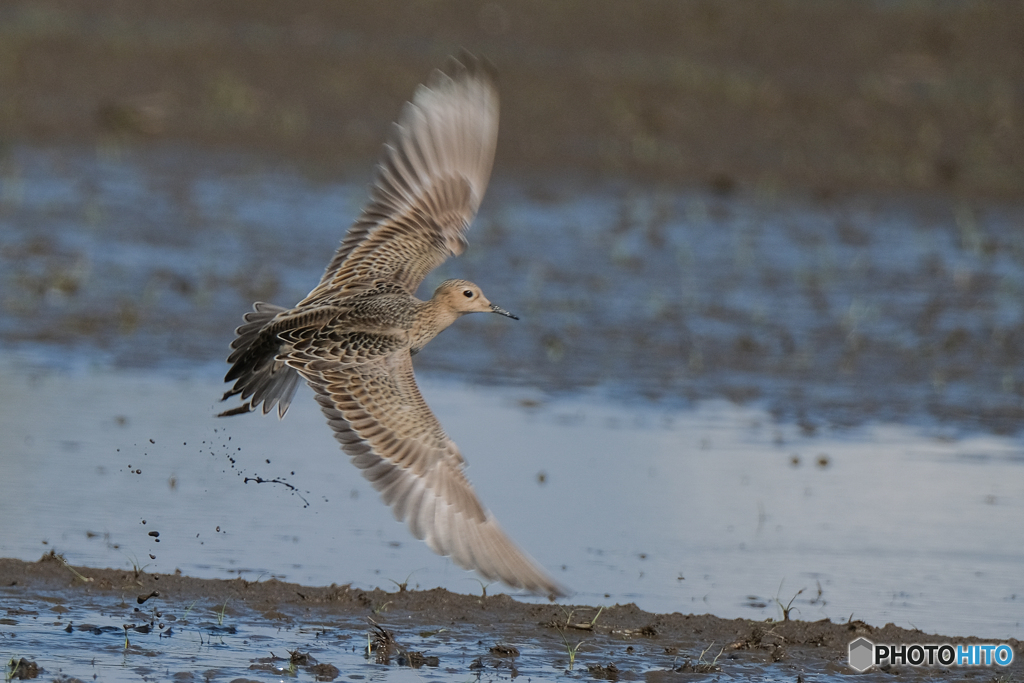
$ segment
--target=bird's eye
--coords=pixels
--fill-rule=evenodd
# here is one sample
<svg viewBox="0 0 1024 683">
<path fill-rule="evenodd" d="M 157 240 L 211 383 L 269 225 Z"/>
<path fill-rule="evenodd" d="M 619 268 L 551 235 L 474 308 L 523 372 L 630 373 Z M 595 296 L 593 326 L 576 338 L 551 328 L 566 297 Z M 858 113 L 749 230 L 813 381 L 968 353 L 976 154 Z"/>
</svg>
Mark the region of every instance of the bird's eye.
<svg viewBox="0 0 1024 683">
<path fill-rule="evenodd" d="M 463 291 L 464 296 L 468 298 L 473 298 L 474 294 L 472 290 L 467 289 Z"/>
</svg>

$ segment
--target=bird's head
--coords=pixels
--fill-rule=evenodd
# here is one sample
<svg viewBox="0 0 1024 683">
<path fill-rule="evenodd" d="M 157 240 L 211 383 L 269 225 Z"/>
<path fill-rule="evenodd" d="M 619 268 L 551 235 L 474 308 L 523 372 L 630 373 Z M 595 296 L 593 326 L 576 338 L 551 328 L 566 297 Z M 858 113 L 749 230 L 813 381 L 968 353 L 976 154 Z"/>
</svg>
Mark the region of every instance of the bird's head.
<svg viewBox="0 0 1024 683">
<path fill-rule="evenodd" d="M 433 299 L 459 315 L 477 312 L 485 312 L 496 313 L 517 320 L 517 316 L 491 303 L 483 294 L 479 286 L 466 280 L 453 279 L 444 281 L 438 286 L 433 295 Z"/>
</svg>

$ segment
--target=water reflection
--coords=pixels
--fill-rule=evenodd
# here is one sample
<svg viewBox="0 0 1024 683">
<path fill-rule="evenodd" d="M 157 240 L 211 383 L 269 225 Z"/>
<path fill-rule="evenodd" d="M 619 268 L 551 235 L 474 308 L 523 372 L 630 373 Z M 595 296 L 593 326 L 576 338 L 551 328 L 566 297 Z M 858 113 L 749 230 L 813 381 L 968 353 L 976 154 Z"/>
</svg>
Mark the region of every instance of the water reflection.
<svg viewBox="0 0 1024 683">
<path fill-rule="evenodd" d="M 573 602 L 596 604 L 635 602 L 644 609 L 761 618 L 781 616 L 778 605 L 796 596 L 793 615 L 804 620 L 857 618 L 878 625 L 890 622 L 945 634 L 1019 638 L 1024 499 L 1024 449 L 1019 439 L 990 436 L 939 438 L 909 427 L 885 424 L 809 434 L 797 424 L 777 423 L 761 409 L 722 402 L 701 403 L 694 411 L 621 406 L 596 396 L 548 400 L 527 390 L 469 387 L 426 376 L 423 392 L 468 459 L 473 483 L 509 533 L 576 593 Z M 78 565 L 129 567 L 210 577 L 278 577 L 309 584 L 349 583 L 393 589 L 395 582 L 474 593 L 481 586 L 469 575 L 413 540 L 339 451 L 308 394 L 299 396 L 286 420 L 255 416 L 213 419 L 220 387 L 220 365 L 205 366 L 186 375 L 95 366 L 49 372 L 28 356 L 7 353 L 0 368 L 0 427 L 5 493 L 0 499 L 0 545 L 5 555 L 32 561 L 53 548 Z M 284 484 L 244 483 L 253 476 L 288 482 Z"/>
</svg>

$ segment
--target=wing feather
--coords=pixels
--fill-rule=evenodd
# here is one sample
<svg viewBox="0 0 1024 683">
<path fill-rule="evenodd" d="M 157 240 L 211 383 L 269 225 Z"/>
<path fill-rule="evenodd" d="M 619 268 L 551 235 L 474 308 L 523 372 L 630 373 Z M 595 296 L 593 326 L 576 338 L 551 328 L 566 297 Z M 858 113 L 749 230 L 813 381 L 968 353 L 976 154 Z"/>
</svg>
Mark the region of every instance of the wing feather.
<svg viewBox="0 0 1024 683">
<path fill-rule="evenodd" d="M 511 586 L 546 595 L 565 595 L 565 591 L 504 534 L 491 513 L 483 507 L 465 476 L 463 458 L 425 402 L 415 383 L 409 351 L 398 351 L 390 362 L 376 362 L 358 366 L 342 365 L 313 372 L 297 367 L 317 393 L 317 400 L 342 447 L 392 509 L 396 518 L 407 523 L 411 532 L 439 554 L 450 555 L 459 566 L 478 571 L 489 579 L 502 581 Z"/>
<path fill-rule="evenodd" d="M 413 294 L 425 275 L 451 255 L 463 252 L 466 232 L 479 207 L 490 176 L 497 139 L 499 102 L 492 67 L 468 54 L 452 59 L 444 71 L 435 71 L 425 85 L 418 86 L 412 101 L 404 106 L 379 161 L 368 204 L 346 234 L 317 287 L 307 296 L 306 304 L 344 293 L 369 281 L 392 280 Z"/>
<path fill-rule="evenodd" d="M 282 417 L 290 404 L 299 376 L 306 380 L 342 448 L 413 534 L 438 553 L 487 578 L 543 595 L 565 595 L 565 590 L 514 544 L 479 500 L 466 477 L 464 460 L 433 414 L 416 386 L 410 354 L 410 301 L 425 276 L 449 256 L 461 254 L 466 245 L 465 234 L 478 209 L 489 180 L 497 138 L 499 96 L 490 66 L 466 54 L 430 76 L 403 108 L 382 151 L 367 205 L 346 234 L 317 287 L 292 310 L 259 303 L 246 316 L 232 347 L 227 381 L 237 380 L 225 398 L 239 394 L 246 403 L 222 416 L 252 410 L 262 403 L 266 413 L 276 404 Z"/>
</svg>

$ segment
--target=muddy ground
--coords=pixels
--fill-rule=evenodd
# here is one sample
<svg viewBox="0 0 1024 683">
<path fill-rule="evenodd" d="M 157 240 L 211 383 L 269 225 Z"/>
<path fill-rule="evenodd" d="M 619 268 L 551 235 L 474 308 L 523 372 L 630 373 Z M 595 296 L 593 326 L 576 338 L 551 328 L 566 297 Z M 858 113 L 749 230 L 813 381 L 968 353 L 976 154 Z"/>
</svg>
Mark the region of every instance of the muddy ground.
<svg viewBox="0 0 1024 683">
<path fill-rule="evenodd" d="M 708 615 L 652 614 L 630 604 L 607 607 L 520 603 L 506 595 L 484 597 L 433 590 L 364 591 L 345 586 L 311 587 L 277 581 L 201 580 L 185 576 L 69 566 L 51 553 L 35 563 L 0 559 L 0 588 L 5 614 L 0 623 L 3 647 L 30 662 L 32 653 L 19 649 L 18 626 L 33 622 L 36 629 L 50 629 L 55 633 L 109 633 L 118 644 L 127 636 L 126 651 L 146 652 L 159 670 L 162 639 L 195 632 L 214 639 L 243 633 L 254 623 L 268 623 L 296 634 L 293 648 L 253 659 L 249 670 L 270 671 L 275 666 L 305 671 L 321 680 L 333 680 L 342 671 L 331 661 L 366 647 L 368 632 L 375 643 L 366 659 L 380 666 L 429 667 L 451 674 L 481 677 L 552 676 L 570 668 L 567 647 L 581 642 L 572 661 L 574 676 L 592 679 L 665 681 L 694 679 L 694 674 L 720 674 L 727 678 L 804 680 L 853 673 L 847 666 L 847 643 L 862 636 L 876 643 L 978 643 L 979 639 L 946 637 L 894 627 L 870 625 L 854 619 L 846 623 L 728 619 Z M 885 680 L 952 680 L 966 670 L 901 666 L 874 673 Z M 1024 680 L 1024 660 L 1019 656 L 1009 668 L 969 670 L 974 680 Z M 119 624 L 115 627 L 70 621 L 72 606 L 85 603 Z M 315 658 L 298 634 L 313 632 L 317 641 Z M 228 669 L 204 673 L 205 679 L 234 677 L 239 672 Z M 193 680 L 189 671 L 168 670 L 175 680 Z M 444 633 L 432 651 L 421 644 Z M 1007 641 L 1018 655 L 1022 652 L 1019 641 Z M 402 642 L 417 641 L 416 650 Z M 40 613 L 39 602 L 51 607 Z"/>
<path fill-rule="evenodd" d="M 461 46 L 489 57 L 501 73 L 502 116 L 496 177 L 523 183 L 534 202 L 556 204 L 577 190 L 551 189 L 547 179 L 571 177 L 587 191 L 603 194 L 605 182 L 627 182 L 667 193 L 694 187 L 711 194 L 692 230 L 717 238 L 721 224 L 735 227 L 736 244 L 691 255 L 659 227 L 689 209 L 623 190 L 620 220 L 579 250 L 571 234 L 559 246 L 587 267 L 613 259 L 599 292 L 629 282 L 620 297 L 650 304 L 619 317 L 594 304 L 595 282 L 580 268 L 566 285 L 562 263 L 541 263 L 532 282 L 558 281 L 558 305 L 535 313 L 536 326 L 506 348 L 496 339 L 469 370 L 512 367 L 494 379 L 570 390 L 633 381 L 636 395 L 767 399 L 781 418 L 800 418 L 812 434 L 822 414 L 843 423 L 847 404 L 856 419 L 916 416 L 921 407 L 939 420 L 1014 434 L 1022 423 L 1024 324 L 983 315 L 1017 299 L 1022 247 L 1013 220 L 985 223 L 990 205 L 1024 200 L 1024 4 L 1005 2 L 575 2 L 147 2 L 7 1 L 0 8 L 0 165 L 6 173 L 19 146 L 101 150 L 105 155 L 150 148 L 236 150 L 299 165 L 312 177 L 366 179 L 390 120 L 428 70 Z M 603 610 L 591 631 L 567 626 L 568 611 L 588 622 L 598 609 L 522 604 L 503 596 L 484 599 L 439 591 L 391 593 L 304 587 L 276 582 L 215 581 L 78 568 L 86 583 L 57 561 L 0 561 L 5 653 L 17 629 L 50 613 L 23 614 L 22 604 L 51 603 L 56 634 L 68 626 L 60 614 L 86 601 L 133 624 L 132 639 L 158 651 L 167 626 L 152 610 L 184 617 L 194 603 L 225 613 L 247 623 L 316 625 L 332 619 L 343 632 L 362 634 L 371 615 L 403 641 L 413 631 L 449 628 L 467 654 L 440 662 L 460 674 L 511 670 L 518 660 L 491 651 L 498 643 L 531 643 L 539 651 L 531 667 L 568 667 L 562 632 L 572 643 L 587 639 L 577 662 L 598 677 L 670 679 L 710 663 L 732 676 L 792 677 L 845 673 L 845 645 L 857 635 L 898 644 L 939 638 L 890 626 L 725 620 L 709 616 L 647 614 L 627 605 Z M 191 270 L 138 268 L 138 281 L 100 263 L 91 280 L 54 277 L 79 265 L 82 254 L 50 234 L 60 209 L 41 214 L 39 229 L 8 204 L 2 209 L 26 235 L 4 245 L 4 317 L 17 329 L 1 334 L 4 344 L 49 343 L 70 350 L 108 336 L 128 339 L 149 358 L 164 346 L 189 362 L 221 355 L 239 315 L 251 301 L 253 263 L 232 264 L 245 278 L 236 301 L 208 304 L 232 285 L 207 285 Z M 786 223 L 786 244 L 839 257 L 825 265 L 774 265 L 759 256 L 780 251 L 754 242 L 736 198 L 780 196 L 806 197 L 822 213 L 847 196 L 868 197 L 868 204 L 911 196 L 941 205 L 922 226 L 953 246 L 932 256 L 909 248 L 889 264 L 891 236 L 868 209 L 864 224 L 839 214 L 824 230 Z M 127 199 L 123 212 L 99 222 L 97 242 L 108 245 L 107 229 L 149 229 L 166 240 L 193 239 L 152 218 L 149 202 Z M 688 310 L 650 284 L 677 278 L 681 270 L 701 286 Z M 784 309 L 721 299 L 728 286 L 795 301 L 796 314 Z M 847 292 L 904 292 L 914 300 L 858 309 Z M 154 327 L 143 291 L 181 308 L 164 323 L 188 335 Z M 495 254 L 509 242 L 497 218 L 470 239 Z M 334 231 L 321 252 L 287 265 L 316 277 L 340 231 Z M 477 268 L 521 278 L 534 256 L 521 246 L 515 269 L 481 261 Z M 503 306 L 540 309 L 537 292 L 521 292 Z M 217 331 L 199 335 L 179 322 L 198 316 Z M 455 356 L 441 351 L 433 367 L 451 371 Z M 959 675 L 903 669 L 904 677 Z M 841 395 L 803 396 L 836 385 Z M 518 364 L 537 369 L 528 378 L 515 375 Z M 273 295 L 293 294 L 285 285 L 272 284 Z M 136 597 L 161 592 L 140 607 Z M 597 324 L 608 334 L 583 334 Z M 1009 674 L 1021 678 L 1020 659 Z"/>
<path fill-rule="evenodd" d="M 857 191 L 956 193 L 959 197 L 1024 197 L 1024 50 L 1024 6 L 1015 2 L 671 2 L 372 2 L 174 1 L 152 6 L 106 0 L 6 1 L 0 9 L 0 141 L 169 140 L 269 151 L 316 162 L 331 171 L 351 165 L 360 173 L 372 162 L 392 116 L 426 72 L 460 46 L 485 55 L 499 67 L 503 101 L 498 166 L 501 171 L 619 175 L 665 184 L 707 184 L 721 193 L 752 187 L 809 191 L 823 197 Z"/>
</svg>

